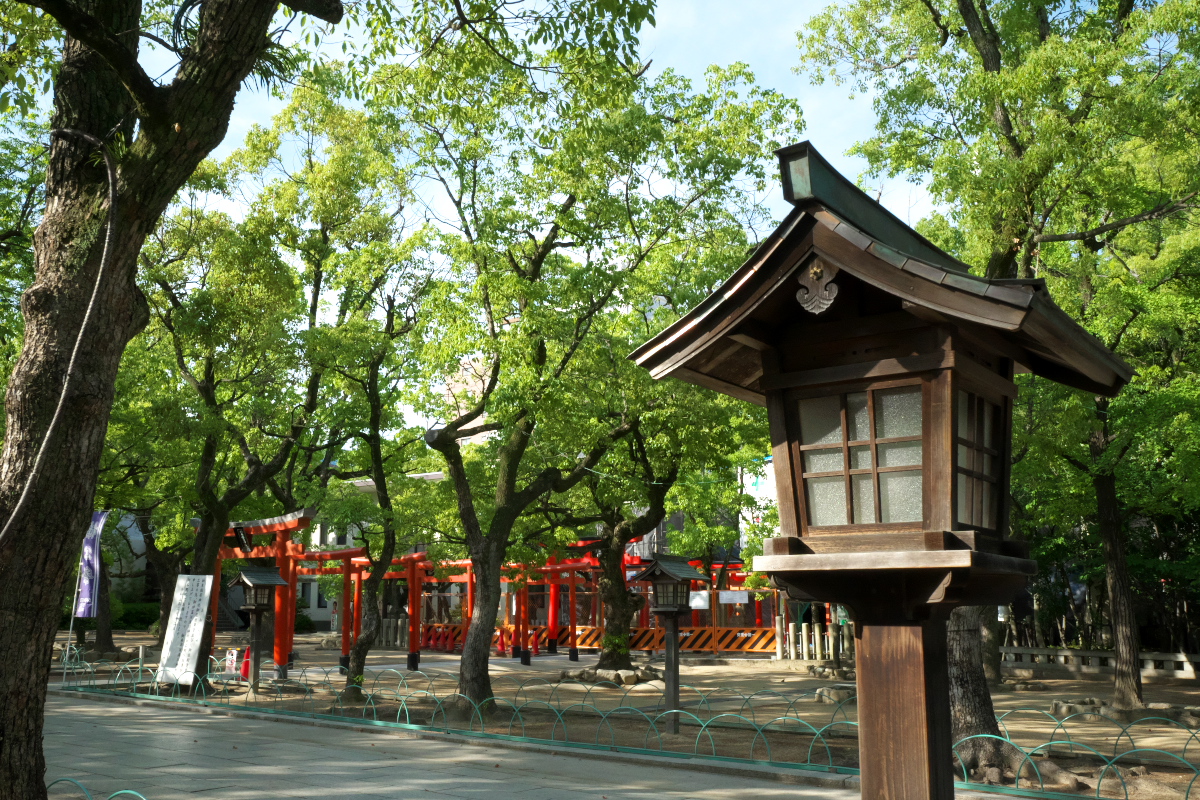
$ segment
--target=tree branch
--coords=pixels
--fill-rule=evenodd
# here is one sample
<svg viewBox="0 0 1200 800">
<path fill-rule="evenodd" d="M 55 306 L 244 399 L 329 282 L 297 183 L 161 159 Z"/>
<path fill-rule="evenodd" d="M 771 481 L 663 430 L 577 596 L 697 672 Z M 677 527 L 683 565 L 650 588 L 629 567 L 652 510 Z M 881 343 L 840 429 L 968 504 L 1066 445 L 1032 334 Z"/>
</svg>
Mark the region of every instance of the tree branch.
<svg viewBox="0 0 1200 800">
<path fill-rule="evenodd" d="M 340 23 L 344 15 L 344 6 L 340 0 L 281 0 L 281 5 L 300 13 L 303 13 L 332 24 Z"/>
<path fill-rule="evenodd" d="M 21 0 L 27 4 L 43 11 L 52 17 L 68 35 L 85 45 L 99 55 L 107 62 L 136 103 L 140 118 L 148 120 L 158 118 L 166 112 L 166 90 L 155 83 L 139 64 L 135 51 L 124 44 L 96 18 L 80 9 L 69 0 Z"/>
<path fill-rule="evenodd" d="M 1105 233 L 1123 228 L 1136 223 L 1162 218 L 1192 207 L 1188 202 L 1197 196 L 1200 192 L 1194 192 L 1178 200 L 1169 201 L 1139 214 L 1121 219 L 1084 231 L 1060 234 L 1039 234 L 1034 237 L 1036 243 L 1048 242 L 1077 241 L 1093 239 Z"/>
</svg>

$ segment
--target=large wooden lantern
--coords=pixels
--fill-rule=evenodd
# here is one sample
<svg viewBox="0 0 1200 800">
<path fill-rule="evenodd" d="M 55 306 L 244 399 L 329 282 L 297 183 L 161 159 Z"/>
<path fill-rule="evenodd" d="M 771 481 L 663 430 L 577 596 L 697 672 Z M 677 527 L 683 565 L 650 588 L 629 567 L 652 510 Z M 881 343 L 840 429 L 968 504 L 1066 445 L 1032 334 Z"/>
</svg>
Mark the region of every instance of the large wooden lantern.
<svg viewBox="0 0 1200 800">
<path fill-rule="evenodd" d="M 863 797 L 910 800 L 953 797 L 945 618 L 955 605 L 1007 603 L 1036 571 L 1023 544 L 1006 538 L 1014 372 L 1025 371 L 1090 392 L 1111 397 L 1130 379 L 1133 370 L 1055 306 L 1041 280 L 989 280 L 969 274 L 968 267 L 937 248 L 841 176 L 806 142 L 779 151 L 785 195 L 795 208 L 728 281 L 702 303 L 630 356 L 658 378 L 674 377 L 767 407 L 780 512 L 780 537 L 769 539 L 753 567 L 795 598 L 845 604 L 856 620 L 860 753 Z"/>
</svg>

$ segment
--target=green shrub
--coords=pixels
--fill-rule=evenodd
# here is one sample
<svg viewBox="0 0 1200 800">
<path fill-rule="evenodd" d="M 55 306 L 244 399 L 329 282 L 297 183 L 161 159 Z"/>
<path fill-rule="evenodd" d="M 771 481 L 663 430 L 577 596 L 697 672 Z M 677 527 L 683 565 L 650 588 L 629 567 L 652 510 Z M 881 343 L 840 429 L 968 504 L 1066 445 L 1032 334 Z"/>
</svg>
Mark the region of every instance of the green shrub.
<svg viewBox="0 0 1200 800">
<path fill-rule="evenodd" d="M 117 630 L 143 630 L 159 619 L 160 604 L 156 602 L 125 603 L 123 610 L 119 617 L 113 617 L 113 628 Z"/>
<path fill-rule="evenodd" d="M 300 634 L 317 632 L 316 626 L 314 621 L 306 614 L 302 612 L 297 612 L 295 619 L 294 632 Z"/>
</svg>

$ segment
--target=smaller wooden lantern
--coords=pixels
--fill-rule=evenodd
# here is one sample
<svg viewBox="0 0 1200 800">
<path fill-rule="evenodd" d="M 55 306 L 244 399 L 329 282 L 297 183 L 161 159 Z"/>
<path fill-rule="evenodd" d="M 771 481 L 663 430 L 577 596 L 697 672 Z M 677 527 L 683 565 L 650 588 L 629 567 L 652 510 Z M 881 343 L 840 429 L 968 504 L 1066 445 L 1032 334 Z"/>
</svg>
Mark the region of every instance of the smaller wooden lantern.
<svg viewBox="0 0 1200 800">
<path fill-rule="evenodd" d="M 261 642 L 262 615 L 274 607 L 274 598 L 276 587 L 289 585 L 280 575 L 278 567 L 241 567 L 240 573 L 229 584 L 243 586 L 245 602 L 241 609 L 250 612 L 251 619 L 250 644 L 251 642 L 249 679 L 253 692 L 259 678 L 263 646 Z M 286 664 L 281 664 L 277 666 L 280 678 L 286 678 Z"/>
<path fill-rule="evenodd" d="M 1036 571 L 1023 543 L 1007 539 L 1014 372 L 1025 371 L 1093 393 L 1112 396 L 1131 378 L 1132 369 L 1054 305 L 1042 280 L 987 280 L 933 245 L 841 176 L 806 142 L 779 151 L 785 197 L 796 207 L 717 292 L 630 356 L 658 378 L 674 377 L 767 407 L 780 512 L 780 536 L 767 540 L 753 567 L 795 598 L 845 604 L 856 622 L 863 797 L 896 800 L 952 798 L 945 617 L 955 605 L 1007 603 Z"/>
<path fill-rule="evenodd" d="M 695 581 L 707 583 L 710 579 L 691 565 L 687 557 L 658 554 L 646 568 L 631 578 L 632 582 L 651 581 L 654 602 L 651 611 L 659 616 L 676 615 L 691 612 L 690 603 L 691 584 Z"/>
<path fill-rule="evenodd" d="M 679 712 L 680 708 L 679 677 L 680 656 L 679 641 L 679 617 L 690 611 L 691 582 L 709 583 L 711 579 L 691 565 L 687 557 L 658 554 L 650 565 L 630 579 L 634 582 L 650 581 L 652 585 L 654 604 L 651 609 L 659 618 L 664 630 L 665 667 L 664 696 L 666 711 L 670 716 L 666 721 L 668 730 L 672 733 L 679 734 Z"/>
</svg>

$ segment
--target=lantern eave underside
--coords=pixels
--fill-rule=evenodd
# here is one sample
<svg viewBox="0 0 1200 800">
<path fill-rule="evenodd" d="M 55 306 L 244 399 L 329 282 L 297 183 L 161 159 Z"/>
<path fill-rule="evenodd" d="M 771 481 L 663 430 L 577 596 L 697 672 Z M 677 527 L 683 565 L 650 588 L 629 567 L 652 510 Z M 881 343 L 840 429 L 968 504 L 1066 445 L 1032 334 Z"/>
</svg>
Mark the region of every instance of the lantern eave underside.
<svg viewBox="0 0 1200 800">
<path fill-rule="evenodd" d="M 797 272 L 817 259 L 897 300 L 909 315 L 927 320 L 932 318 L 989 336 L 1006 350 L 1020 371 L 1028 371 L 1071 386 L 1104 395 L 1114 395 L 1133 375 L 1132 369 L 1055 305 L 1041 280 L 987 280 L 949 267 L 958 263 L 947 255 L 944 259 L 918 258 L 904 252 L 932 247 L 910 229 L 906 229 L 924 245 L 919 249 L 889 226 L 886 230 L 860 230 L 841 216 L 818 195 L 800 202 L 720 288 L 665 330 L 633 352 L 630 357 L 658 378 L 673 377 L 763 406 L 768 389 L 762 385 L 761 353 L 773 349 L 782 328 L 811 316 L 795 301 Z M 863 194 L 862 203 L 879 205 Z"/>
</svg>

